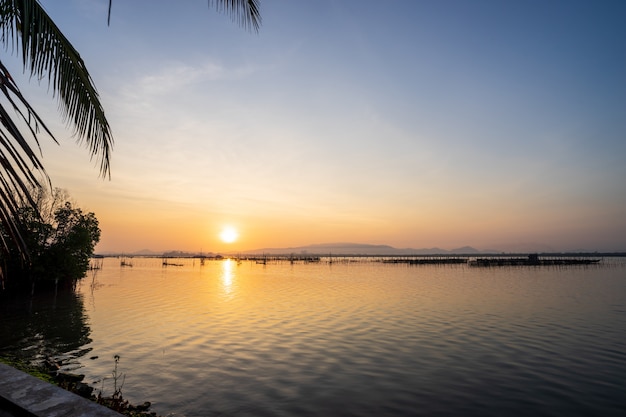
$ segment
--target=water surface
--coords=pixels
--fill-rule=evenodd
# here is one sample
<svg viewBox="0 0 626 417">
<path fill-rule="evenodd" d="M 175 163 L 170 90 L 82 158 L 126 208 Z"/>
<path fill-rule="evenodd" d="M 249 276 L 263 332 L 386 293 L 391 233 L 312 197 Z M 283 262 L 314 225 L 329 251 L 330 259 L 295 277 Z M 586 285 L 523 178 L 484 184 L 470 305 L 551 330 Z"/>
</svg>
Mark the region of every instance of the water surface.
<svg viewBox="0 0 626 417">
<path fill-rule="evenodd" d="M 119 370 L 125 374 L 123 394 L 134 402 L 153 401 L 153 411 L 179 416 L 415 416 L 473 415 L 624 416 L 626 384 L 626 264 L 611 258 L 599 266 L 471 268 L 465 265 L 394 265 L 369 262 L 271 263 L 263 266 L 252 262 L 176 260 L 181 266 L 162 266 L 160 259 L 132 259 L 133 267 L 120 267 L 119 259 L 110 258 L 98 273 L 83 280 L 70 304 L 57 300 L 40 311 L 26 306 L 2 314 L 4 349 L 26 348 L 39 354 L 48 349 L 65 351 L 73 359 L 68 367 L 78 368 L 96 388 L 112 393 L 113 355 L 121 355 Z M 6 322 L 19 323 L 18 316 L 35 323 L 41 315 L 48 324 L 20 332 Z M 57 318 L 73 326 L 66 337 L 50 329 Z"/>
</svg>

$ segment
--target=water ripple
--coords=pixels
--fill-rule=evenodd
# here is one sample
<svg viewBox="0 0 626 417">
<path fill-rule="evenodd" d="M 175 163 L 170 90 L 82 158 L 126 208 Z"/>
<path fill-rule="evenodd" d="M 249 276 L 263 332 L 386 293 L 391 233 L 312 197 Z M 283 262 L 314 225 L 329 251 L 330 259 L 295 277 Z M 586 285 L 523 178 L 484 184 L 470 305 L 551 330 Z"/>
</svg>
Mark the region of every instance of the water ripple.
<svg viewBox="0 0 626 417">
<path fill-rule="evenodd" d="M 186 260 L 183 267 L 162 267 L 159 260 L 140 259 L 128 270 L 107 263 L 97 278 L 99 286 L 81 286 L 90 338 L 68 348 L 90 380 L 107 390 L 115 353 L 121 355 L 120 368 L 126 374 L 125 395 L 140 402 L 150 398 L 159 413 L 180 416 L 440 416 L 459 415 L 468 416 L 535 415 L 552 416 L 621 415 L 626 406 L 622 397 L 626 375 L 626 345 L 622 334 L 626 326 L 626 287 L 623 262 L 611 268 L 495 268 L 487 270 L 457 266 L 404 267 L 374 263 L 334 264 L 260 265 L 230 261 L 207 262 L 204 266 Z M 38 347 L 43 341 L 30 338 L 27 344 Z M 12 337 L 9 345 L 18 346 L 19 338 Z M 98 360 L 86 359 L 86 351 Z"/>
</svg>

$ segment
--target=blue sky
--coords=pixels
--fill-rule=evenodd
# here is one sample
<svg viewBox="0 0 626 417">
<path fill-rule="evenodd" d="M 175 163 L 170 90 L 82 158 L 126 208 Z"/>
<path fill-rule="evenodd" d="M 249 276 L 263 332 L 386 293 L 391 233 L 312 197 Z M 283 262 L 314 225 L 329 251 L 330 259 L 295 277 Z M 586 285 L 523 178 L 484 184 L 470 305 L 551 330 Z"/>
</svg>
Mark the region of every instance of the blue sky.
<svg viewBox="0 0 626 417">
<path fill-rule="evenodd" d="M 263 21 L 259 34 L 247 32 L 203 2 L 114 1 L 110 27 L 106 26 L 107 0 L 41 2 L 82 55 L 99 90 L 116 139 L 111 181 L 102 181 L 84 149 L 72 145 L 71 132 L 65 129 L 45 88 L 32 82 L 23 89 L 64 139 L 61 147 L 44 145 L 44 160 L 55 185 L 67 189 L 80 205 L 96 213 L 104 233 L 98 250 L 178 249 L 226 251 L 344 241 L 419 248 L 437 246 L 449 249 L 466 245 L 494 249 L 626 250 L 626 24 L 626 3 L 619 1 L 316 1 L 260 1 Z M 240 241 L 227 245 L 217 239 L 220 229 L 227 224 L 239 229 Z M 19 60 L 12 58 L 14 68 L 19 72 Z"/>
</svg>

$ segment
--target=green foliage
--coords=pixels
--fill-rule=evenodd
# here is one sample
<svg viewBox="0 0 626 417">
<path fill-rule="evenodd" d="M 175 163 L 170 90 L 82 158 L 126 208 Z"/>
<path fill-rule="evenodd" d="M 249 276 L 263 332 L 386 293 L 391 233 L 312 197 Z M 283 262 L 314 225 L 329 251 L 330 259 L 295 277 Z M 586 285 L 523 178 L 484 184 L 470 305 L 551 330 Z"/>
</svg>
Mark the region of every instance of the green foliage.
<svg viewBox="0 0 626 417">
<path fill-rule="evenodd" d="M 37 378 L 49 383 L 53 383 L 55 382 L 53 377 L 41 367 L 33 365 L 25 361 L 16 358 L 0 356 L 0 363 L 3 363 L 21 371 L 29 374 Z"/>
<path fill-rule="evenodd" d="M 50 195 L 32 193 L 36 196 L 37 208 L 26 205 L 16 211 L 17 223 L 21 225 L 21 233 L 30 251 L 30 262 L 26 263 L 20 258 L 18 248 L 12 248 L 5 257 L 5 279 L 14 286 L 23 286 L 35 284 L 45 287 L 72 287 L 76 281 L 83 277 L 88 269 L 90 258 L 100 238 L 100 230 L 98 221 L 93 212 L 85 213 L 79 208 L 75 208 L 70 201 L 66 201 L 66 194 L 61 190 L 57 189 Z"/>
<path fill-rule="evenodd" d="M 74 280 L 83 276 L 89 267 L 89 260 L 100 237 L 100 230 L 94 213 L 83 213 L 80 208 L 73 208 L 70 202 L 66 202 L 64 206 L 55 211 L 55 225 L 41 224 L 38 228 L 45 233 L 49 232 L 47 240 L 40 249 L 40 253 L 38 258 L 33 259 L 33 265 L 38 274 L 49 279 Z"/>
</svg>

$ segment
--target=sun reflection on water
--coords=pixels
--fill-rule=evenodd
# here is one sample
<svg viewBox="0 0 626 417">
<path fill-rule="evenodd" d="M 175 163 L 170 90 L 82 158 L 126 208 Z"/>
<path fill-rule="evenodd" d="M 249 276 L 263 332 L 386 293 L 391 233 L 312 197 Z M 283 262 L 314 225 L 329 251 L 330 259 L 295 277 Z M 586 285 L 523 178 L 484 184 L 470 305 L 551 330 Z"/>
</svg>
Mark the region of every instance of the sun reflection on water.
<svg viewBox="0 0 626 417">
<path fill-rule="evenodd" d="M 88 338 L 83 346 L 54 347 L 65 355 L 88 351 L 78 362 L 88 381 L 110 374 L 110 357 L 119 353 L 133 389 L 159 399 L 156 411 L 164 416 L 174 410 L 186 415 L 226 414 L 230 410 L 260 410 L 259 414 L 292 415 L 297 414 L 326 415 L 338 410 L 361 417 L 377 414 L 411 417 L 418 408 L 426 414 L 475 415 L 503 415 L 514 409 L 529 415 L 549 414 L 554 409 L 565 415 L 582 415 L 581 410 L 600 415 L 622 415 L 625 359 L 618 354 L 623 338 L 626 298 L 623 279 L 626 266 L 606 268 L 470 268 L 465 265 L 408 267 L 372 261 L 295 264 L 275 262 L 265 265 L 231 259 L 211 260 L 201 270 L 191 265 L 163 268 L 161 259 L 136 260 L 133 268 L 119 269 L 119 258 L 107 258 L 93 291 L 86 280 L 78 290 L 87 301 L 91 295 L 96 301 L 84 303 Z M 32 340 L 13 329 L 2 305 L 0 316 L 0 342 L 18 346 L 17 335 L 32 344 Z M 43 334 L 57 341 L 59 329 Z M 32 314 L 19 327 L 28 327 Z"/>
<path fill-rule="evenodd" d="M 221 278 L 223 290 L 226 296 L 232 296 L 233 288 L 233 266 L 234 262 L 230 259 L 224 259 L 222 262 L 222 273 Z"/>
</svg>

